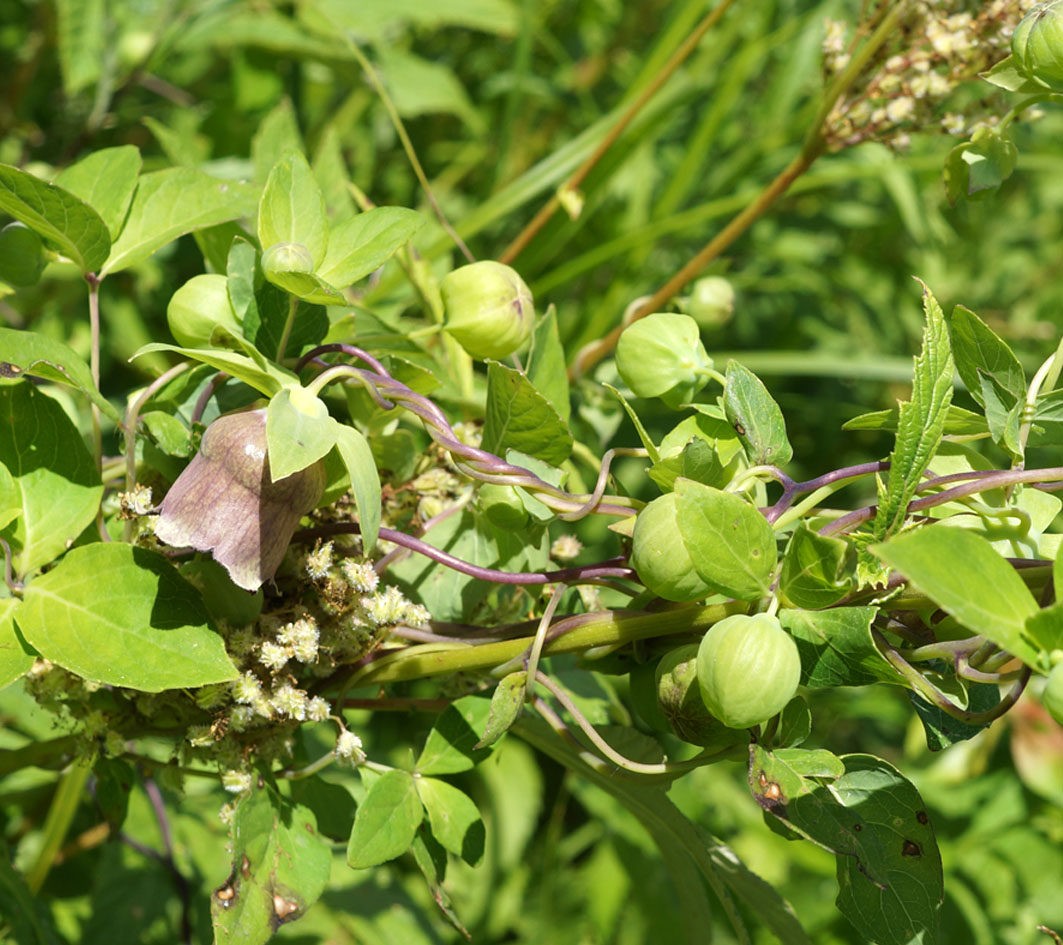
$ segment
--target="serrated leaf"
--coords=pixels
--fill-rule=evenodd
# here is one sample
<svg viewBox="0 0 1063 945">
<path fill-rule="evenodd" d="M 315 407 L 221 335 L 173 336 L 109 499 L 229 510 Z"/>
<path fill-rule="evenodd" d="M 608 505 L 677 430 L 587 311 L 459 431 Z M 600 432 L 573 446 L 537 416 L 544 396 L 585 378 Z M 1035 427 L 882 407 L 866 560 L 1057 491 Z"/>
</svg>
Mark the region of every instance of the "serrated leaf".
<svg viewBox="0 0 1063 945">
<path fill-rule="evenodd" d="M 525 702 L 527 674 L 525 671 L 517 671 L 507 675 L 500 680 L 492 694 L 489 714 L 483 736 L 473 747 L 474 750 L 490 747 L 506 733 L 520 716 Z"/>
<path fill-rule="evenodd" d="M 891 567 L 896 569 L 935 603 L 975 633 L 981 634 L 1031 667 L 1038 666 L 1038 650 L 1031 643 L 1025 628 L 1026 620 L 1040 609 L 1030 591 L 1011 565 L 994 550 L 986 539 L 965 529 L 933 524 L 900 536 L 885 544 L 872 546 L 871 551 Z"/>
<path fill-rule="evenodd" d="M 981 374 L 991 375 L 1002 388 L 1018 399 L 1025 395 L 1026 383 L 1023 368 L 1008 345 L 983 321 L 973 312 L 961 305 L 954 308 L 949 324 L 951 343 L 957 371 L 971 395 L 980 405 L 985 406 L 982 391 Z"/>
<path fill-rule="evenodd" d="M 777 559 L 775 534 L 761 513 L 740 496 L 684 479 L 677 479 L 674 486 L 677 498 L 677 519 L 684 544 L 698 574 L 716 590 L 740 600 L 752 600 L 768 594 Z"/>
<path fill-rule="evenodd" d="M 727 366 L 724 393 L 724 408 L 727 419 L 737 433 L 750 465 L 768 464 L 785 465 L 792 457 L 792 448 L 786 436 L 785 422 L 781 410 L 758 377 L 737 361 L 730 360 Z"/>
<path fill-rule="evenodd" d="M 905 681 L 877 650 L 871 635 L 871 624 L 878 611 L 872 607 L 844 607 L 820 611 L 784 610 L 779 612 L 779 620 L 796 642 L 801 658 L 801 683 L 811 688 L 831 688 L 839 686 L 858 686 L 881 682 L 906 685 Z"/>
<path fill-rule="evenodd" d="M 491 754 L 491 748 L 476 748 L 485 733 L 490 710 L 490 700 L 476 696 L 466 696 L 454 702 L 444 711 L 431 730 L 415 766 L 416 772 L 421 775 L 451 774 L 469 770 Z"/>
<path fill-rule="evenodd" d="M 60 555 L 95 518 L 104 490 L 95 464 L 78 431 L 59 403 L 28 383 L 0 386 L 0 462 L 11 475 L 5 486 L 12 504 L 16 501 L 20 514 L 3 528 L 3 534 L 13 547 L 15 573 L 22 575 L 32 572 Z"/>
<path fill-rule="evenodd" d="M 306 159 L 300 151 L 287 153 L 271 170 L 259 203 L 258 232 L 260 245 L 265 251 L 277 244 L 298 243 L 305 247 L 313 261 L 315 270 L 319 269 L 325 257 L 329 239 L 327 215 L 322 194 Z"/>
<path fill-rule="evenodd" d="M 364 435 L 352 427 L 335 423 L 336 447 L 348 471 L 357 508 L 360 531 L 364 551 L 368 554 L 373 550 L 379 532 L 382 502 L 380 478 L 371 449 Z"/>
<path fill-rule="evenodd" d="M 887 488 L 880 490 L 878 510 L 872 527 L 875 537 L 881 540 L 895 533 L 903 523 L 907 514 L 907 508 L 942 437 L 946 415 L 952 399 L 954 367 L 945 320 L 939 305 L 925 285 L 923 300 L 926 319 L 921 353 L 915 360 L 915 372 L 911 400 L 901 404 L 895 449 L 891 454 Z"/>
<path fill-rule="evenodd" d="M 213 627 L 199 592 L 183 579 L 163 555 L 117 542 L 86 545 L 70 551 L 56 567 L 35 579 L 28 587 L 16 618 L 27 641 L 45 657 L 91 681 L 150 692 L 224 682 L 239 675 L 225 652 L 224 642 Z"/>
<path fill-rule="evenodd" d="M 83 273 L 96 271 L 105 261 L 111 248 L 111 239 L 105 222 L 95 210 L 85 202 L 56 184 L 43 181 L 14 167 L 0 164 L 0 209 L 37 232 L 41 237 L 78 266 Z"/>
<path fill-rule="evenodd" d="M 376 207 L 335 224 L 329 234 L 327 252 L 319 269 L 319 275 L 328 283 L 339 288 L 346 288 L 379 268 L 425 224 L 425 218 L 415 211 L 401 207 Z"/>
<path fill-rule="evenodd" d="M 142 163 L 139 150 L 130 144 L 92 152 L 73 165 L 63 170 L 55 179 L 55 183 L 93 207 L 107 225 L 111 240 L 116 239 L 121 230 L 135 190 Z"/>
<path fill-rule="evenodd" d="M 399 856 L 409 848 L 424 816 L 424 810 L 411 774 L 405 771 L 394 769 L 380 776 L 372 785 L 363 801 L 358 806 L 347 849 L 347 863 L 354 869 L 364 869 L 380 865 Z"/>
<path fill-rule="evenodd" d="M 482 861 L 485 841 L 484 825 L 476 805 L 468 795 L 446 782 L 432 777 L 422 777 L 416 780 L 417 791 L 426 811 L 433 836 L 447 850 L 459 857 L 471 866 L 476 866 Z"/>
<path fill-rule="evenodd" d="M 121 233 L 111 247 L 100 276 L 120 271 L 150 256 L 160 248 L 185 234 L 253 214 L 256 191 L 251 185 L 218 179 L 191 168 L 177 167 L 140 175 Z"/>
<path fill-rule="evenodd" d="M 103 397 L 94 384 L 89 367 L 74 350 L 62 342 L 32 331 L 0 328 L 0 378 L 14 377 L 24 373 L 76 388 L 90 398 L 103 413 L 120 426 L 123 422 L 123 418 L 113 405 Z M 13 365 L 19 370 L 12 370 L 8 365 Z"/>
<path fill-rule="evenodd" d="M 270 789 L 258 789 L 239 801 L 234 815 L 232 841 L 233 867 L 228 879 L 211 896 L 211 913 L 216 945 L 262 945 L 271 938 L 278 927 L 300 918 L 321 895 L 328 883 L 331 859 L 329 846 L 318 833 L 314 814 L 303 805 L 289 803 Z"/>
<path fill-rule="evenodd" d="M 508 448 L 526 453 L 555 466 L 561 465 L 568 457 L 571 451 L 573 440 L 567 426 L 543 395 L 539 393 L 523 373 L 491 360 L 488 365 L 488 374 L 486 412 L 483 433 L 483 448 L 501 456 Z"/>
</svg>

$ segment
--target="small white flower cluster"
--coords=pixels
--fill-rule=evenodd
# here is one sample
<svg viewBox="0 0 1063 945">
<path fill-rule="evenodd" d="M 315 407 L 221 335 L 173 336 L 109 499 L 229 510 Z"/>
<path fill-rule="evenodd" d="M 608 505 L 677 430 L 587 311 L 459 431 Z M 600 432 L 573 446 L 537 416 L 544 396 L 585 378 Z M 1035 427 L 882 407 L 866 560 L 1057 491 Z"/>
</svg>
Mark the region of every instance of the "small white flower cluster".
<svg viewBox="0 0 1063 945">
<path fill-rule="evenodd" d="M 362 740 L 355 734 L 345 729 L 339 734 L 334 751 L 336 758 L 341 762 L 356 766 L 364 761 L 366 756 L 363 750 Z"/>
<path fill-rule="evenodd" d="M 388 586 L 370 596 L 362 598 L 361 605 L 367 620 L 375 627 L 385 627 L 399 625 L 406 625 L 416 627 L 425 626 L 431 618 L 427 609 L 420 605 L 411 603 L 395 586 Z"/>
<path fill-rule="evenodd" d="M 329 717 L 330 709 L 328 702 L 319 696 L 309 696 L 307 692 L 286 681 L 267 693 L 258 677 L 250 672 L 245 672 L 232 683 L 232 696 L 237 705 L 230 717 L 231 724 L 238 730 L 243 730 L 255 721 L 256 716 L 260 719 L 274 719 L 300 721 L 323 721 Z"/>
<path fill-rule="evenodd" d="M 898 34 L 903 45 L 837 102 L 829 120 L 828 144 L 833 151 L 867 140 L 880 140 L 900 150 L 908 146 L 908 132 L 937 125 L 950 134 L 962 134 L 968 129 L 969 118 L 952 111 L 938 118 L 937 107 L 959 85 L 972 79 L 1008 55 L 1010 35 L 1034 0 L 992 0 L 972 14 L 960 0 L 922 0 Z M 823 44 L 824 62 L 827 77 L 833 77 L 849 63 L 845 23 L 827 20 Z"/>
<path fill-rule="evenodd" d="M 552 544 L 550 550 L 550 557 L 555 560 L 561 562 L 574 560 L 582 550 L 583 547 L 581 543 L 575 536 L 569 534 L 565 534 L 558 537 Z"/>
</svg>

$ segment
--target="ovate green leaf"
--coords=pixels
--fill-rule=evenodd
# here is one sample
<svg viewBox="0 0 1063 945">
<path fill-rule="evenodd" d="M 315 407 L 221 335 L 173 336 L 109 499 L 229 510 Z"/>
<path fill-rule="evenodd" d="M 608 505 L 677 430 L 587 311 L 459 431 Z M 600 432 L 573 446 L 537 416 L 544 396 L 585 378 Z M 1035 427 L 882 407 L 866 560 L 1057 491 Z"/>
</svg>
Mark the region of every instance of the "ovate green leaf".
<svg viewBox="0 0 1063 945">
<path fill-rule="evenodd" d="M 845 572 L 848 545 L 844 540 L 820 535 L 802 521 L 794 531 L 783 558 L 779 589 L 786 599 L 797 607 L 813 609 L 829 607 L 843 598 L 853 583 Z"/>
<path fill-rule="evenodd" d="M 95 271 L 105 262 L 111 249 L 111 240 L 106 223 L 92 207 L 62 187 L 41 180 L 14 167 L 0 164 L 0 209 L 37 232 L 42 238 L 79 267 L 83 273 Z"/>
<path fill-rule="evenodd" d="M 364 435 L 359 431 L 347 425 L 335 423 L 336 447 L 348 471 L 355 500 L 364 552 L 369 553 L 374 547 L 379 531 L 381 516 L 381 487 L 379 475 L 371 449 Z"/>
<path fill-rule="evenodd" d="M 811 688 L 827 688 L 866 685 L 876 682 L 884 682 L 905 685 L 905 681 L 877 650 L 871 635 L 871 623 L 877 612 L 873 607 L 843 607 L 819 611 L 783 610 L 778 614 L 782 625 L 794 638 L 801 656 L 802 670 L 801 683 Z"/>
<path fill-rule="evenodd" d="M 426 811 L 433 836 L 446 849 L 472 866 L 477 866 L 483 857 L 485 837 L 484 825 L 476 806 L 468 795 L 446 782 L 435 778 L 423 777 L 416 780 L 418 793 Z"/>
<path fill-rule="evenodd" d="M 54 182 L 93 207 L 106 224 L 112 240 L 116 239 L 122 228 L 136 186 L 142 163 L 139 150 L 131 144 L 94 151 L 61 172 Z"/>
<path fill-rule="evenodd" d="M 95 518 L 104 491 L 94 462 L 75 427 L 59 404 L 29 383 L 22 382 L 12 385 L 0 385 L 0 462 L 10 474 L 11 482 L 4 490 L 9 492 L 12 484 L 17 490 L 21 514 L 3 528 L 3 534 L 13 546 L 16 573 L 26 574 L 51 561 L 62 553 Z"/>
<path fill-rule="evenodd" d="M 184 234 L 252 214 L 254 209 L 255 188 L 246 184 L 214 178 L 195 169 L 181 167 L 167 169 L 142 175 L 139 179 L 121 232 L 110 251 L 100 275 L 107 275 L 133 265 Z"/>
<path fill-rule="evenodd" d="M 412 775 L 405 771 L 395 769 L 387 772 L 374 781 L 362 803 L 358 806 L 348 845 L 347 862 L 352 868 L 361 869 L 373 867 L 398 857 L 408 849 L 424 816 L 424 810 Z"/>
<path fill-rule="evenodd" d="M 483 448 L 500 455 L 508 449 L 518 450 L 556 466 L 564 462 L 570 454 L 573 442 L 571 434 L 556 410 L 522 373 L 497 362 L 489 362 L 488 369 L 486 415 L 483 432 Z"/>
<path fill-rule="evenodd" d="M 211 913 L 216 945 L 261 945 L 270 939 L 279 926 L 298 919 L 320 896 L 328 883 L 331 861 L 330 847 L 319 834 L 313 813 L 306 807 L 288 802 L 269 789 L 258 789 L 238 801 L 234 816 L 232 839 L 232 868 L 228 880 L 215 890 L 211 900 Z"/>
<path fill-rule="evenodd" d="M 781 410 L 760 379 L 737 361 L 731 360 L 727 364 L 724 404 L 727 419 L 735 430 L 751 465 L 763 464 L 784 465 L 792 458 L 792 448 L 787 438 L 784 419 Z"/>
<path fill-rule="evenodd" d="M 315 269 L 319 269 L 324 259 L 329 240 L 326 211 L 321 191 L 305 158 L 300 152 L 290 152 L 275 165 L 269 175 L 259 203 L 258 236 L 263 252 L 279 243 L 298 243 L 305 247 L 313 261 Z"/>
<path fill-rule="evenodd" d="M 319 275 L 332 286 L 346 288 L 380 267 L 422 227 L 425 221 L 423 216 L 415 211 L 401 207 L 377 207 L 333 225 L 329 234 L 327 252 L 319 269 Z"/>
<path fill-rule="evenodd" d="M 935 603 L 972 631 L 981 634 L 1032 667 L 1037 667 L 1038 654 L 1025 629 L 1026 620 L 1040 609 L 1030 591 L 1011 565 L 994 550 L 986 539 L 965 529 L 933 524 L 900 536 L 887 543 L 873 546 L 870 550 L 891 567 L 896 569 Z"/>
<path fill-rule="evenodd" d="M 27 589 L 16 619 L 25 638 L 42 656 L 92 681 L 151 692 L 227 681 L 239 675 L 226 654 L 223 640 L 212 626 L 199 592 L 183 579 L 163 555 L 118 542 L 86 545 L 70 551 L 55 568 L 34 580 Z"/>
<path fill-rule="evenodd" d="M 444 711 L 431 730 L 416 765 L 416 771 L 422 775 L 452 774 L 470 769 L 492 753 L 490 748 L 476 748 L 485 733 L 490 711 L 490 700 L 476 696 L 466 696 L 456 701 Z"/>
<path fill-rule="evenodd" d="M 14 617 L 19 601 L 14 598 L 2 598 L 0 602 L 0 690 L 23 675 L 33 664 L 35 657 L 33 653 L 27 651 L 16 633 Z"/>
<path fill-rule="evenodd" d="M 954 308 L 949 324 L 952 349 L 956 364 L 956 369 L 972 397 L 985 407 L 980 374 L 984 373 L 992 377 L 1017 400 L 1025 396 L 1026 383 L 1023 368 L 1008 345 L 985 323 L 973 312 L 961 305 Z"/>
<path fill-rule="evenodd" d="M 266 434 L 271 478 L 275 482 L 309 466 L 326 455 L 337 442 L 337 424 L 331 417 L 325 404 L 316 396 L 300 387 L 287 387 L 279 392 L 271 399 L 267 413 Z"/>
<path fill-rule="evenodd" d="M 720 592 L 741 600 L 751 600 L 768 594 L 777 559 L 775 534 L 763 515 L 744 498 L 685 479 L 676 479 L 675 490 L 678 497 L 677 518 L 684 543 L 697 572 L 707 583 Z"/>
</svg>

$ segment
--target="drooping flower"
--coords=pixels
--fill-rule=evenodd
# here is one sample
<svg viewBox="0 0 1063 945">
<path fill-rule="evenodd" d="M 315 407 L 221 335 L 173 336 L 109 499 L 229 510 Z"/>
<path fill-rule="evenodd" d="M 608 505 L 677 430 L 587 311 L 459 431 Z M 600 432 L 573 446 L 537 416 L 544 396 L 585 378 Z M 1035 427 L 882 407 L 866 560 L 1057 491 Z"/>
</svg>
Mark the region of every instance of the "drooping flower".
<svg viewBox="0 0 1063 945">
<path fill-rule="evenodd" d="M 324 490 L 325 474 L 321 461 L 275 482 L 271 480 L 266 444 L 266 411 L 262 409 L 224 415 L 213 422 L 204 433 L 200 449 L 163 499 L 154 535 L 167 544 L 211 553 L 238 586 L 253 592 L 276 573 L 300 518 L 315 507 Z"/>
</svg>

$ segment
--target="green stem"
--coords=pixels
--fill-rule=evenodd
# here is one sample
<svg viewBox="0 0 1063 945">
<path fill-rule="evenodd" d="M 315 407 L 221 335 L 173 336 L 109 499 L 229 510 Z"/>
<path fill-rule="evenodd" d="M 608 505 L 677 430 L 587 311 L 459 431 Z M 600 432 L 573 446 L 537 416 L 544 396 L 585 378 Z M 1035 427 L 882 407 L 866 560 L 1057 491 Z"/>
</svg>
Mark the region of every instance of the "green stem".
<svg viewBox="0 0 1063 945">
<path fill-rule="evenodd" d="M 61 778 L 44 822 L 42 844 L 35 861 L 26 873 L 26 883 L 32 893 L 39 893 L 63 843 L 80 801 L 91 770 L 91 760 L 79 757 Z"/>
<path fill-rule="evenodd" d="M 699 607 L 682 607 L 649 614 L 603 612 L 585 615 L 575 620 L 575 626 L 546 643 L 542 652 L 547 656 L 578 652 L 593 647 L 624 644 L 637 640 L 705 630 L 726 616 L 747 611 L 747 605 L 737 602 Z M 534 637 L 523 637 L 478 645 L 458 644 L 445 645 L 433 644 L 407 647 L 395 653 L 384 656 L 356 669 L 349 681 L 349 688 L 462 672 L 488 671 L 523 654 L 534 641 Z"/>
<path fill-rule="evenodd" d="M 276 361 L 282 363 L 294 324 L 295 317 L 299 304 L 299 299 L 294 296 L 289 296 L 289 310 L 278 346 Z"/>
<path fill-rule="evenodd" d="M 54 768 L 64 766 L 76 746 L 78 735 L 66 735 L 47 741 L 35 741 L 16 749 L 0 750 L 0 777 L 29 767 Z"/>
<path fill-rule="evenodd" d="M 564 585 L 554 587 L 554 593 L 548 602 L 540 621 L 532 644 L 529 650 L 526 668 L 528 683 L 525 694 L 525 702 L 529 701 L 536 682 L 539 676 L 538 667 L 543 648 L 550 625 L 561 599 L 568 588 Z"/>
</svg>

